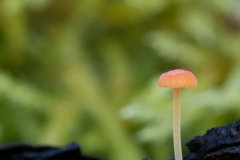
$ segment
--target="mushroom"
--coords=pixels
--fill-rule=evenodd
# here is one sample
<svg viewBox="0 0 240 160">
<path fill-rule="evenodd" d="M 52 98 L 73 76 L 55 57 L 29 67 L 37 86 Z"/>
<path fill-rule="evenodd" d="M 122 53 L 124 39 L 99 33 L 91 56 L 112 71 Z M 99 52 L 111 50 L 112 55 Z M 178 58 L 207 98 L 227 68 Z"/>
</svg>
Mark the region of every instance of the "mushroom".
<svg viewBox="0 0 240 160">
<path fill-rule="evenodd" d="M 181 88 L 194 88 L 197 86 L 197 82 L 196 78 L 193 74 L 192 72 L 181 69 L 175 69 L 177 70 L 172 70 L 166 73 L 162 74 L 159 78 L 158 83 L 159 87 L 168 88 L 173 88 L 173 135 L 174 148 L 175 160 L 182 160 L 181 138 L 180 127 L 180 100 Z"/>
</svg>

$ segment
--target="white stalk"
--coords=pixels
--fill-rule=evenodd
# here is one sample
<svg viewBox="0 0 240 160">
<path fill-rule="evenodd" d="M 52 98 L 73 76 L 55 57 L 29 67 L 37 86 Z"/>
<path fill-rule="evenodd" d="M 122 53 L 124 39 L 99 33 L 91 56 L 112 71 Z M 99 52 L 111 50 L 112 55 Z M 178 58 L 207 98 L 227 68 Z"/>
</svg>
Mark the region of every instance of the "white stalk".
<svg viewBox="0 0 240 160">
<path fill-rule="evenodd" d="M 179 88 L 174 88 L 173 94 L 174 98 L 173 111 L 173 134 L 174 148 L 175 160 L 182 160 L 182 153 L 181 142 L 181 138 L 180 121 L 180 103 L 181 89 Z"/>
</svg>

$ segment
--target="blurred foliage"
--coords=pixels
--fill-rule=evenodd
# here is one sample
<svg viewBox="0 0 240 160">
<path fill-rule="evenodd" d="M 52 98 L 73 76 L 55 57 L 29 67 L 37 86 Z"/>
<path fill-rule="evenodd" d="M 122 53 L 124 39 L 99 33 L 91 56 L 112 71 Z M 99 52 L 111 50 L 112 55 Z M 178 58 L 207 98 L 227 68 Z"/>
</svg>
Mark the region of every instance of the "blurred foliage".
<svg viewBox="0 0 240 160">
<path fill-rule="evenodd" d="M 22 141 L 34 144 L 65 145 L 73 141 L 79 142 L 85 154 L 106 157 L 115 160 L 139 160 L 147 155 L 152 159 L 167 159 L 173 156 L 172 137 L 172 89 L 160 89 L 157 85 L 157 80 L 161 73 L 176 68 L 182 68 L 192 71 L 197 77 L 199 84 L 196 89 L 183 89 L 182 96 L 182 133 L 183 151 L 186 155 L 187 150 L 184 144 L 194 136 L 204 134 L 207 129 L 239 120 L 240 114 L 240 100 L 239 96 L 240 66 L 240 0 L 171 0 L 81 0 L 0 0 L 0 140 L 1 144 L 9 143 L 15 141 Z"/>
</svg>

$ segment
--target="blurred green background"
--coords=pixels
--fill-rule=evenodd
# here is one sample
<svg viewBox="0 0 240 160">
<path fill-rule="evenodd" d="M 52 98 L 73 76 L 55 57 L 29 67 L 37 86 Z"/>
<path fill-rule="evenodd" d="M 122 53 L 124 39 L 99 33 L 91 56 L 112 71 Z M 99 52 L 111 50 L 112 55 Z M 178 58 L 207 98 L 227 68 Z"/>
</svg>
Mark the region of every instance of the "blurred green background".
<svg viewBox="0 0 240 160">
<path fill-rule="evenodd" d="M 198 79 L 198 87 L 194 89 L 182 89 L 182 141 L 184 154 L 188 153 L 185 143 L 195 136 L 204 134 L 207 129 L 237 121 L 240 117 L 240 8 L 240 0 L 110 0 L 0 0 L 0 143 L 4 144 L 17 141 L 21 141 L 37 145 L 54 145 L 59 146 L 68 144 L 74 141 L 79 142 L 85 154 L 117 160 L 138 160 L 149 156 L 152 160 L 167 159 L 173 156 L 172 125 L 172 89 L 158 88 L 157 81 L 160 74 L 172 69 L 181 68 L 192 71 Z"/>
</svg>

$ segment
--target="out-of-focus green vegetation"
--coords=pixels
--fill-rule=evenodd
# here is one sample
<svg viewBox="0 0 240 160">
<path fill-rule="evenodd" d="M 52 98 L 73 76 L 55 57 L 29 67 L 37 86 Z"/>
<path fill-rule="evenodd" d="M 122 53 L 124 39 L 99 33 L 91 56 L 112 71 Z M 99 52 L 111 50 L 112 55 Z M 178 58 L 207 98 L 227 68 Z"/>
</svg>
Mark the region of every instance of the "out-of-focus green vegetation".
<svg viewBox="0 0 240 160">
<path fill-rule="evenodd" d="M 183 89 L 182 96 L 182 139 L 183 145 L 195 135 L 204 134 L 207 129 L 238 120 L 240 116 L 240 14 L 239 10 L 240 1 L 236 0 L 147 0 L 1 0 L 0 4 L 0 144 L 16 141 L 22 141 L 34 144 L 63 145 L 76 141 L 80 143 L 85 154 L 107 157 L 113 160 L 139 160 L 146 156 L 154 160 L 167 159 L 173 156 L 172 137 L 172 89 L 160 89 L 157 85 L 157 80 L 161 73 L 176 68 L 182 68 L 192 71 L 197 77 L 199 84 L 196 89 Z M 183 153 L 187 154 L 187 148 L 183 146 Z"/>
</svg>

